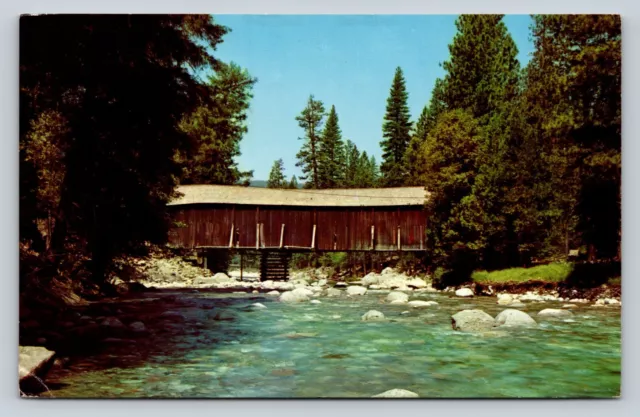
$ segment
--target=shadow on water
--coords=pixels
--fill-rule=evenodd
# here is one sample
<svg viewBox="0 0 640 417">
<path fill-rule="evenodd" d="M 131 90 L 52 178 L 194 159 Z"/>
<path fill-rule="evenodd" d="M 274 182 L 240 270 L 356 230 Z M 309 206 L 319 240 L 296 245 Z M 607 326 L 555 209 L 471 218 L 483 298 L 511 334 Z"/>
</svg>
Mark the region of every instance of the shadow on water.
<svg viewBox="0 0 640 417">
<path fill-rule="evenodd" d="M 218 294 L 214 299 L 208 291 L 181 290 L 159 290 L 151 293 L 141 294 L 136 298 L 126 298 L 111 302 L 107 301 L 76 309 L 76 313 L 96 317 L 107 312 L 118 312 L 115 316 L 126 325 L 136 321 L 142 321 L 148 331 L 136 335 L 126 328 L 105 330 L 98 324 L 81 326 L 75 331 L 69 331 L 64 339 L 47 347 L 56 351 L 58 357 L 64 357 L 66 363 L 51 370 L 47 378 L 47 387 L 52 391 L 66 387 L 61 381 L 68 375 L 83 372 L 118 370 L 140 367 L 150 363 L 161 363 L 167 366 L 184 362 L 185 354 L 200 349 L 212 349 L 219 345 L 231 343 L 247 335 L 247 329 L 234 325 L 240 312 L 247 310 L 250 303 L 267 302 L 266 297 L 255 296 L 240 298 Z"/>
</svg>

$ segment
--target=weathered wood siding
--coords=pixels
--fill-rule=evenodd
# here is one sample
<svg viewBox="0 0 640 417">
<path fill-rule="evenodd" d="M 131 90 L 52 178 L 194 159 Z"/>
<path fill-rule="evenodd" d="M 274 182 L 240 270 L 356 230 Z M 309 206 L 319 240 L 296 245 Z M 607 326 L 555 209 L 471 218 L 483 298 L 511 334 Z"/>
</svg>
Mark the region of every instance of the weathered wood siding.
<svg viewBox="0 0 640 417">
<path fill-rule="evenodd" d="M 170 242 L 173 246 L 191 248 L 228 248 L 231 242 L 233 247 L 250 249 L 261 248 L 279 248 L 282 240 L 283 246 L 291 249 L 314 248 L 321 251 L 396 250 L 423 250 L 426 221 L 426 214 L 421 206 L 385 207 L 322 207 L 262 206 L 215 204 L 195 204 L 170 207 L 175 224 L 170 233 Z M 372 247 L 372 225 L 374 233 L 374 247 Z M 316 225 L 315 242 L 312 235 Z"/>
</svg>

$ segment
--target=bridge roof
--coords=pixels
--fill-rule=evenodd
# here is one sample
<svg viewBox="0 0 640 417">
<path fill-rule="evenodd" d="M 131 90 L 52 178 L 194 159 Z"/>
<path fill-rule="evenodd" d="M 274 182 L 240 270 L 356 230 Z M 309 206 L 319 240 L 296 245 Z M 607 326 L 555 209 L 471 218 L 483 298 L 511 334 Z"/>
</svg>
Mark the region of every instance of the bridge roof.
<svg viewBox="0 0 640 417">
<path fill-rule="evenodd" d="M 215 185 L 183 185 L 178 187 L 178 192 L 184 195 L 168 204 L 172 206 L 196 204 L 229 204 L 275 206 L 345 207 L 408 206 L 420 206 L 424 204 L 427 194 L 423 187 L 372 188 L 362 189 L 337 189 L 317 190 L 295 189 L 274 189 L 254 187 Z"/>
</svg>

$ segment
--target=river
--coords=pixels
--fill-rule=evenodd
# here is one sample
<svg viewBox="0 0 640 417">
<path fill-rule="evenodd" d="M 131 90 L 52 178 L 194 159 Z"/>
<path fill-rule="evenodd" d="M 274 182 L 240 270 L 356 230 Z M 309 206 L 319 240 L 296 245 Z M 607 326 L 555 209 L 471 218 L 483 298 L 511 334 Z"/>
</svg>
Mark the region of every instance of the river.
<svg viewBox="0 0 640 417">
<path fill-rule="evenodd" d="M 286 304 L 278 302 L 276 297 L 263 294 L 223 294 L 204 291 L 183 290 L 144 293 L 135 300 L 123 300 L 117 305 L 123 322 L 142 319 L 151 331 L 146 337 L 111 341 L 93 350 L 75 354 L 66 368 L 55 368 L 46 376 L 50 390 L 40 396 L 84 398 L 108 397 L 229 398 L 366 398 L 394 388 L 410 390 L 422 397 L 441 398 L 467 398 L 612 397 L 620 395 L 621 359 L 621 329 L 620 308 L 579 306 L 571 319 L 538 320 L 535 314 L 544 308 L 560 308 L 560 302 L 529 303 L 522 309 L 540 322 L 537 329 L 501 330 L 477 334 L 452 331 L 450 315 L 464 309 L 479 308 L 494 316 L 504 309 L 493 296 L 462 299 L 439 293 L 412 294 L 411 299 L 436 300 L 439 306 L 417 309 L 383 303 L 386 291 L 353 298 L 319 298 L 322 304 Z M 371 308 L 382 311 L 388 319 L 383 322 L 363 322 L 360 317 Z M 180 312 L 184 317 L 159 317 L 165 311 Z M 253 309 L 248 306 L 257 302 L 264 304 L 267 309 Z"/>
</svg>

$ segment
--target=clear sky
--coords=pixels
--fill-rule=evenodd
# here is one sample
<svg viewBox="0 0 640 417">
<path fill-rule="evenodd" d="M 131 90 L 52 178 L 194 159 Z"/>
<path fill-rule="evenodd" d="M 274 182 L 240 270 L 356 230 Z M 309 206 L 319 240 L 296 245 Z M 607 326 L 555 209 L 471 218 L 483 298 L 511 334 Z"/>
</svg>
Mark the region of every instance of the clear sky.
<svg viewBox="0 0 640 417">
<path fill-rule="evenodd" d="M 254 179 L 267 180 L 273 161 L 281 157 L 284 161 L 285 176 L 300 175 L 295 156 L 301 146 L 303 134 L 295 119 L 304 107 L 310 94 L 324 103 L 327 111 L 335 104 L 344 140 L 350 139 L 362 150 L 374 155 L 379 163 L 381 155 L 379 144 L 382 138 L 382 126 L 386 103 L 395 69 L 399 65 L 403 70 L 409 95 L 409 105 L 413 122 L 417 119 L 424 105 L 428 103 L 435 80 L 445 74 L 440 64 L 448 58 L 448 46 L 456 32 L 453 15 L 215 15 L 214 20 L 232 29 L 215 52 L 216 57 L 226 62 L 234 61 L 258 78 L 248 116 L 248 131 L 241 143 L 241 155 L 238 159 L 241 170 L 254 170 Z M 505 23 L 518 48 L 521 65 L 525 65 L 533 48 L 529 35 L 530 16 L 526 15 L 505 16 Z"/>
</svg>

